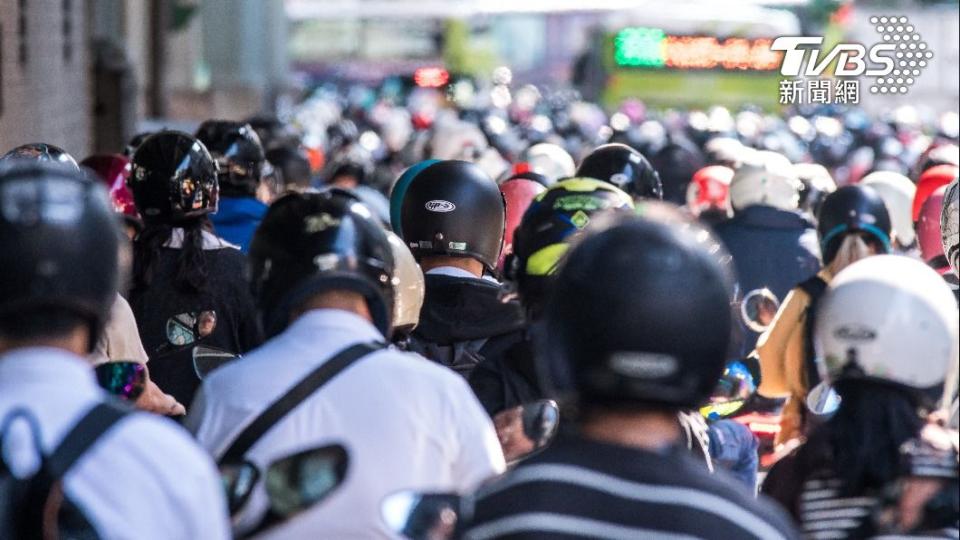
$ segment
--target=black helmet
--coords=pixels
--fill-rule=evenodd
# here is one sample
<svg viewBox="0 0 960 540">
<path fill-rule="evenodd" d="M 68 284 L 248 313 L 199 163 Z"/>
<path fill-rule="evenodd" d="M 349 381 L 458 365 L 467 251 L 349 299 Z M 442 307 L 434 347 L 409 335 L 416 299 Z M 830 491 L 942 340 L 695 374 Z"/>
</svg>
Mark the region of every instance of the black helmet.
<svg viewBox="0 0 960 540">
<path fill-rule="evenodd" d="M 526 306 L 537 311 L 543 298 L 548 278 L 555 270 L 561 258 L 568 248 L 573 235 L 585 229 L 595 212 L 634 207 L 633 202 L 628 194 L 608 183 L 590 178 L 573 178 L 558 182 L 535 199 L 525 213 L 513 236 L 513 255 L 506 266 L 508 277 L 516 282 L 521 299 Z"/>
<path fill-rule="evenodd" d="M 174 131 L 161 131 L 146 138 L 137 149 L 131 161 L 132 171 L 127 183 L 133 193 L 136 206 L 146 222 L 155 221 L 175 223 L 191 220 L 216 211 L 219 197 L 217 165 L 203 144 L 186 133 Z"/>
<path fill-rule="evenodd" d="M 7 152 L 0 160 L 4 162 L 11 160 L 22 160 L 46 162 L 54 163 L 74 169 L 79 171 L 79 167 L 75 159 L 68 153 L 61 148 L 47 143 L 29 143 L 17 147 Z"/>
<path fill-rule="evenodd" d="M 278 146 L 266 151 L 266 158 L 273 167 L 281 186 L 288 186 L 309 187 L 312 181 L 312 175 L 308 158 L 298 147 Z"/>
<path fill-rule="evenodd" d="M 405 192 L 401 210 L 401 228 L 404 240 L 418 260 L 428 255 L 442 255 L 473 258 L 481 261 L 489 271 L 493 272 L 498 259 L 504 234 L 505 210 L 503 198 L 496 183 L 476 165 L 465 161 L 445 160 L 429 166 L 417 174 Z"/>
<path fill-rule="evenodd" d="M 883 253 L 890 252 L 891 222 L 886 206 L 875 190 L 868 186 L 858 185 L 852 185 L 839 188 L 824 199 L 818 215 L 818 232 L 824 264 L 829 264 L 837 254 L 843 238 L 848 232 L 863 232 L 873 237 Z"/>
<path fill-rule="evenodd" d="M 131 158 L 138 148 L 146 138 L 153 134 L 155 132 L 146 131 L 148 132 L 141 132 L 133 136 L 129 141 L 124 149 L 123 154 L 126 157 Z"/>
<path fill-rule="evenodd" d="M 358 145 L 349 145 L 338 150 L 331 157 L 324 173 L 324 180 L 328 183 L 341 176 L 351 176 L 356 180 L 358 185 L 368 184 L 373 176 L 375 167 L 373 157 L 370 152 Z"/>
<path fill-rule="evenodd" d="M 718 241 L 702 226 L 682 216 L 676 208 L 650 203 L 640 209 L 641 216 L 610 216 L 615 222 L 599 232 L 589 232 L 567 257 L 552 284 L 546 310 L 545 338 L 537 364 L 554 392 L 567 392 L 578 398 L 580 404 L 618 407 L 649 406 L 673 409 L 698 407 L 706 401 L 722 373 L 731 336 L 732 315 L 730 305 L 734 280 L 729 256 Z"/>
<path fill-rule="evenodd" d="M 74 311 L 90 321 L 92 350 L 106 321 L 118 288 L 118 246 L 120 232 L 105 190 L 83 172 L 48 163 L 16 162 L 0 166 L 0 267 L 0 315 L 15 314 L 27 308 L 59 307 Z"/>
<path fill-rule="evenodd" d="M 657 172 L 646 158 L 639 152 L 624 144 L 613 143 L 600 146 L 593 150 L 581 163 L 577 171 L 577 176 L 595 178 L 613 184 L 626 192 L 636 199 L 644 198 L 649 199 L 663 199 L 662 183 Z"/>
<path fill-rule="evenodd" d="M 232 197 L 247 197 L 254 196 L 260 182 L 265 160 L 264 150 L 257 134 L 249 125 L 237 122 L 220 120 L 208 120 L 201 124 L 196 133 L 197 138 L 218 162 L 219 168 L 219 184 L 222 195 Z"/>
<path fill-rule="evenodd" d="M 389 335 L 394 298 L 394 260 L 387 235 L 369 209 L 350 193 L 339 189 L 333 189 L 320 192 L 292 193 L 282 196 L 270 206 L 252 240 L 249 256 L 252 273 L 252 288 L 267 336 L 277 335 L 286 327 L 292 310 L 312 296 L 324 291 L 342 289 L 355 291 L 365 296 L 376 327 L 385 335 Z"/>
<path fill-rule="evenodd" d="M 272 116 L 255 116 L 248 118 L 245 122 L 256 132 L 265 151 L 268 152 L 273 149 L 284 147 L 298 147 L 301 143 L 299 134 L 290 126 L 282 122 L 277 118 Z"/>
</svg>

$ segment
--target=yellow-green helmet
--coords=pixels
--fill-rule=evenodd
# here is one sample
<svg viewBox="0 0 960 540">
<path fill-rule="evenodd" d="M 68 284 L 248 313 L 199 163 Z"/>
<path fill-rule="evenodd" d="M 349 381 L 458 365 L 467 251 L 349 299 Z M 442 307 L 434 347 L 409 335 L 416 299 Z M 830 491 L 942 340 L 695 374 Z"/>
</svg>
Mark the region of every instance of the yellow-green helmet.
<svg viewBox="0 0 960 540">
<path fill-rule="evenodd" d="M 627 193 L 609 183 L 590 178 L 571 178 L 559 182 L 537 197 L 525 213 L 513 239 L 514 255 L 507 265 L 508 277 L 516 281 L 521 298 L 527 307 L 534 309 L 542 300 L 547 279 L 556 269 L 559 262 L 567 250 L 573 237 L 587 226 L 598 212 L 634 208 L 633 200 Z"/>
</svg>

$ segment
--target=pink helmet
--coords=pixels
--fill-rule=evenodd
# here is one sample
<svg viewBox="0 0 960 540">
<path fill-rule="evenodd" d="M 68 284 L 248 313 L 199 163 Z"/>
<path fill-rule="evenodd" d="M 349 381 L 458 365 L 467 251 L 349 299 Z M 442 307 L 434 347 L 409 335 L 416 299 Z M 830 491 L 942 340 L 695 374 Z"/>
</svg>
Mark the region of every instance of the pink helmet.
<svg viewBox="0 0 960 540">
<path fill-rule="evenodd" d="M 941 274 L 949 272 L 950 268 L 944 253 L 941 235 L 940 222 L 945 195 L 948 186 L 944 185 L 932 192 L 923 203 L 916 226 L 916 231 L 922 258 L 926 262 Z"/>
<path fill-rule="evenodd" d="M 127 187 L 126 183 L 131 171 L 130 159 L 118 154 L 101 154 L 90 156 L 82 161 L 81 165 L 93 171 L 107 188 L 116 213 L 121 214 L 127 221 L 136 226 L 142 226 L 141 217 L 135 205 L 132 193 Z"/>
<path fill-rule="evenodd" d="M 505 202 L 505 219 L 504 242 L 497 268 L 502 270 L 505 259 L 513 250 L 513 235 L 515 230 L 519 225 L 524 213 L 536 197 L 547 189 L 543 185 L 533 180 L 525 178 L 512 178 L 503 182 L 499 187 Z"/>
</svg>

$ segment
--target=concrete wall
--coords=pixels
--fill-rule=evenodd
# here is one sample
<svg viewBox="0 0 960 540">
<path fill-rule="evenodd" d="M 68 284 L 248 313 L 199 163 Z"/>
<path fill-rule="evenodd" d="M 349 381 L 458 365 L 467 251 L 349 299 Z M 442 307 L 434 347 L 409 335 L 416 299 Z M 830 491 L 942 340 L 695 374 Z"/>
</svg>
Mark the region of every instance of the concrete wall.
<svg viewBox="0 0 960 540">
<path fill-rule="evenodd" d="M 62 147 L 79 159 L 85 156 L 90 148 L 90 112 L 89 51 L 86 45 L 85 0 L 0 0 L 0 154 L 19 144 L 30 142 L 48 142 Z M 20 32 L 20 17 L 24 15 L 25 33 Z M 23 63 L 20 57 L 21 45 L 26 54 Z"/>
</svg>

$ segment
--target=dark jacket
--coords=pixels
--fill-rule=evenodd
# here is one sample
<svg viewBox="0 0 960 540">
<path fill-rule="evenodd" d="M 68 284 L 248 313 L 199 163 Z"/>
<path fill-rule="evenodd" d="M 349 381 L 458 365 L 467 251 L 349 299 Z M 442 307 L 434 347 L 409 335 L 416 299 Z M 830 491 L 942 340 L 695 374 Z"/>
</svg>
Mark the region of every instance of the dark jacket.
<svg viewBox="0 0 960 540">
<path fill-rule="evenodd" d="M 267 210 L 267 205 L 252 197 L 237 198 L 227 197 L 220 197 L 218 211 L 210 217 L 218 236 L 229 242 L 238 246 L 245 254 L 248 250 L 249 244 L 255 231 Z"/>
<path fill-rule="evenodd" d="M 262 335 L 256 320 L 254 303 L 246 281 L 242 276 L 245 258 L 238 250 L 231 248 L 206 250 L 202 252 L 208 275 L 207 290 L 199 294 L 188 294 L 173 285 L 180 249 L 162 248 L 154 265 L 153 280 L 149 287 L 131 290 L 129 302 L 136 318 L 142 343 L 150 359 L 149 366 L 151 377 L 161 389 L 175 397 L 180 403 L 190 404 L 200 381 L 193 368 L 192 353 L 194 345 L 201 344 L 240 354 L 250 350 L 262 343 Z M 214 311 L 216 323 L 211 333 L 191 343 L 173 345 L 168 339 L 168 320 L 182 314 L 198 314 L 204 311 Z"/>
<path fill-rule="evenodd" d="M 499 356 L 522 340 L 524 324 L 523 310 L 517 301 L 504 301 L 503 288 L 498 284 L 484 279 L 427 274 L 425 278 L 425 297 L 418 326 L 411 334 L 413 349 L 438 362 L 444 363 L 441 359 L 424 352 L 424 344 L 445 347 L 470 342 L 479 344 L 478 359 Z M 466 377 L 470 372 L 462 372 Z"/>
<path fill-rule="evenodd" d="M 487 412 L 492 416 L 504 410 L 537 400 L 545 397 L 536 372 L 534 346 L 535 341 L 530 334 L 531 330 L 523 331 L 522 337 L 498 354 L 489 354 L 478 364 L 469 377 L 469 384 Z"/>
<path fill-rule="evenodd" d="M 819 243 L 814 224 L 805 216 L 797 212 L 786 211 L 767 206 L 755 205 L 739 211 L 731 219 L 716 225 L 714 229 L 733 257 L 736 268 L 741 297 L 750 291 L 765 287 L 771 290 L 781 301 L 793 287 L 817 273 L 821 267 Z M 749 353 L 755 345 L 758 334 L 746 330 L 743 354 Z"/>
</svg>

